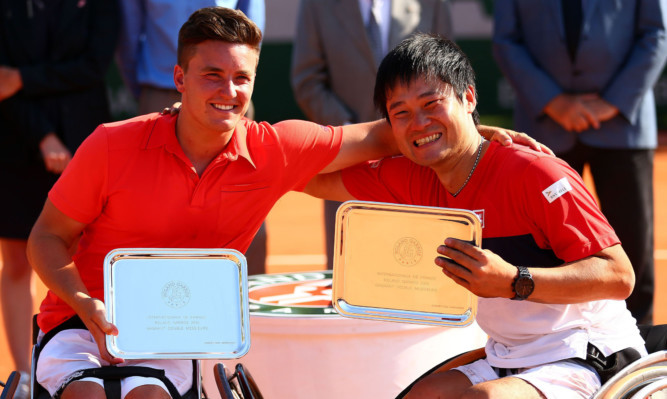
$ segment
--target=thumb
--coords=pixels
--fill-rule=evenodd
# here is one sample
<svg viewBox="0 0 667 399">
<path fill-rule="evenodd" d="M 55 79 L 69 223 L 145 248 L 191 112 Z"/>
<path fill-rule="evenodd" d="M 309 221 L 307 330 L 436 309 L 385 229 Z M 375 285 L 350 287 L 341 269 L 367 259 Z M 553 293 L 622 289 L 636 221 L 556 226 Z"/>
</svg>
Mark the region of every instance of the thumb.
<svg viewBox="0 0 667 399">
<path fill-rule="evenodd" d="M 118 330 L 116 326 L 112 323 L 107 320 L 103 313 L 96 313 L 95 318 L 94 316 L 93 321 L 104 334 L 118 336 Z"/>
</svg>

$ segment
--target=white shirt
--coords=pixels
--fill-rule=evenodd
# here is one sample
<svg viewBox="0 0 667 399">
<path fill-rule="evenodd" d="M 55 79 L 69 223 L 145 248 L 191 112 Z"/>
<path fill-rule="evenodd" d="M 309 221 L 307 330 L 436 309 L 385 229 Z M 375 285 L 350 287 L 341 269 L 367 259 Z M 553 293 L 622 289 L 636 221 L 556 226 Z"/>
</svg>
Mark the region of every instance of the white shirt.
<svg viewBox="0 0 667 399">
<path fill-rule="evenodd" d="M 389 31 L 391 19 L 391 0 L 359 0 L 359 5 L 364 25 L 365 27 L 368 23 L 368 22 L 372 1 L 373 3 L 373 14 L 380 28 L 382 51 L 385 55 L 388 51 L 389 35 Z"/>
<path fill-rule="evenodd" d="M 528 367 L 574 357 L 585 358 L 588 341 L 592 343 L 606 356 L 628 347 L 635 347 L 642 355 L 647 354 L 635 323 L 624 301 L 604 300 L 573 304 L 542 304 L 529 301 L 515 301 L 503 298 L 479 298 L 477 320 L 478 324 L 489 336 L 486 348 L 487 361 L 493 366 L 504 368 L 517 368 Z"/>
</svg>

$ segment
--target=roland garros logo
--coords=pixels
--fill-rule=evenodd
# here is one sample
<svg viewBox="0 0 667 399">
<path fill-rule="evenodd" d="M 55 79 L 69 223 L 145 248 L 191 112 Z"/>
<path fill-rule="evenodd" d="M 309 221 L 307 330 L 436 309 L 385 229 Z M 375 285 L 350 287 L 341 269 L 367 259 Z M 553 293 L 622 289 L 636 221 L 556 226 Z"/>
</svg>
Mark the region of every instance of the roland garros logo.
<svg viewBox="0 0 667 399">
<path fill-rule="evenodd" d="M 189 287 L 184 283 L 180 281 L 170 281 L 163 286 L 161 295 L 163 300 L 166 305 L 172 308 L 180 308 L 188 304 L 191 298 L 190 291 Z"/>
<path fill-rule="evenodd" d="M 301 316 L 305 315 L 314 316 L 329 316 L 337 314 L 331 303 L 332 293 L 332 271 L 328 270 L 320 272 L 278 274 L 249 276 L 249 308 L 251 313 L 265 315 L 277 315 L 284 316 L 288 315 Z"/>
<path fill-rule="evenodd" d="M 422 247 L 418 240 L 411 237 L 403 237 L 394 244 L 393 253 L 395 259 L 400 265 L 407 266 L 414 266 L 421 260 L 423 253 Z"/>
</svg>

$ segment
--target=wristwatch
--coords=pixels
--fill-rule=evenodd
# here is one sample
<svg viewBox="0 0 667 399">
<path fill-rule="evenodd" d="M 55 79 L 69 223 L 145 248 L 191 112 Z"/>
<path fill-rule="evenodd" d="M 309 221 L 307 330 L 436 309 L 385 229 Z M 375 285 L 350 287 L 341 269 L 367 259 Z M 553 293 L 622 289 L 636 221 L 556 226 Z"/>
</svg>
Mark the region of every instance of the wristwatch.
<svg viewBox="0 0 667 399">
<path fill-rule="evenodd" d="M 514 280 L 512 285 L 515 296 L 511 299 L 516 300 L 524 300 L 528 298 L 532 293 L 534 289 L 535 285 L 534 281 L 531 274 L 528 269 L 524 266 L 516 266 L 518 270 L 518 275 Z"/>
</svg>

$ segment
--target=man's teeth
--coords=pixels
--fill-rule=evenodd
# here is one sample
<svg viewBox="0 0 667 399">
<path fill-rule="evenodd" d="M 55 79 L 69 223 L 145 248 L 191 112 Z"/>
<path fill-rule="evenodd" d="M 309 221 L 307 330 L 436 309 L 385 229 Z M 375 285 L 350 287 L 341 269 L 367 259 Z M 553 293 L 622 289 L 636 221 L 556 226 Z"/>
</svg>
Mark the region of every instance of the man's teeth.
<svg viewBox="0 0 667 399">
<path fill-rule="evenodd" d="M 419 147 L 426 144 L 434 141 L 440 138 L 441 134 L 437 133 L 430 136 L 418 139 L 414 143 L 416 147 Z"/>
<path fill-rule="evenodd" d="M 235 107 L 231 105 L 227 105 L 213 104 L 213 105 L 216 109 L 228 111 L 233 109 Z"/>
</svg>

